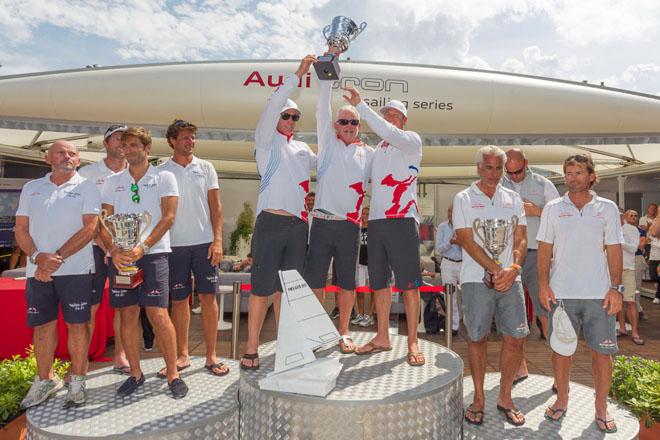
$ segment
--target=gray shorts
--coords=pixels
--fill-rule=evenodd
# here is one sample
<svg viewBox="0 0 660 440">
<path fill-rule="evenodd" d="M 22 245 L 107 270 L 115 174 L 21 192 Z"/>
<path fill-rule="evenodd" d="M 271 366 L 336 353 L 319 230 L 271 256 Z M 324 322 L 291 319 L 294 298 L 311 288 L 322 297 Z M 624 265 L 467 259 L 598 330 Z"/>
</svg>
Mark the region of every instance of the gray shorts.
<svg viewBox="0 0 660 440">
<path fill-rule="evenodd" d="M 483 283 L 462 283 L 461 288 L 463 319 L 471 341 L 481 341 L 490 331 L 491 325 L 494 315 L 498 333 L 516 338 L 523 338 L 529 334 L 525 306 L 524 294 L 521 282 L 516 281 L 508 291 L 502 292 L 487 288 Z"/>
<path fill-rule="evenodd" d="M 188 298 L 192 292 L 191 273 L 194 275 L 196 292 L 203 294 L 215 294 L 216 292 L 218 278 L 216 267 L 211 265 L 211 261 L 207 256 L 210 243 L 196 245 L 172 247 L 172 252 L 169 256 L 169 272 L 170 292 L 173 300 L 179 301 Z"/>
<path fill-rule="evenodd" d="M 562 299 L 564 308 L 570 319 L 575 332 L 579 335 L 580 327 L 582 327 L 585 340 L 590 348 L 595 351 L 602 354 L 609 355 L 614 354 L 618 351 L 615 325 L 616 319 L 616 315 L 608 316 L 607 309 L 603 309 L 603 299 Z M 549 334 L 553 332 L 552 321 L 552 317 L 559 304 L 555 304 L 552 308 L 549 319 Z"/>
<path fill-rule="evenodd" d="M 111 306 L 117 308 L 138 305 L 145 307 L 156 307 L 167 308 L 169 303 L 169 276 L 168 253 L 160 253 L 156 254 L 146 255 L 135 264 L 143 271 L 143 283 L 135 289 L 119 289 L 112 286 L 110 290 L 110 302 Z M 117 271 L 114 265 L 111 261 L 109 264 L 109 276 L 112 281 Z"/>
<path fill-rule="evenodd" d="M 81 275 L 73 275 L 53 276 L 53 281 L 49 282 L 39 281 L 32 277 L 28 278 L 26 288 L 27 318 L 27 325 L 32 328 L 57 320 L 60 303 L 65 323 L 78 324 L 89 322 L 91 315 L 92 274 L 83 274 Z"/>
<path fill-rule="evenodd" d="M 354 290 L 356 286 L 356 268 L 359 243 L 359 226 L 349 221 L 335 220 L 327 220 L 315 218 L 312 224 L 309 247 L 305 263 L 304 277 L 311 288 L 324 288 L 326 284 L 329 265 L 334 256 L 336 283 L 341 289 L 348 290 Z"/>
<path fill-rule="evenodd" d="M 528 248 L 522 270 L 521 277 L 523 286 L 527 291 L 532 302 L 534 315 L 546 317 L 548 316 L 548 311 L 541 306 L 539 299 L 539 289 L 537 265 L 537 250 Z"/>
<path fill-rule="evenodd" d="M 92 297 L 91 301 L 92 305 L 100 304 L 105 288 L 106 281 L 108 277 L 108 267 L 104 260 L 105 254 L 99 246 L 93 245 L 93 252 L 95 264 L 95 273 L 93 274 L 92 289 Z"/>
<path fill-rule="evenodd" d="M 389 287 L 390 272 L 394 271 L 395 286 L 403 291 L 418 288 L 422 283 L 420 266 L 419 237 L 417 224 L 414 218 L 403 218 L 399 219 L 381 219 L 369 221 L 369 230 L 367 240 L 369 258 L 368 265 L 370 285 L 372 289 L 377 290 Z"/>
<path fill-rule="evenodd" d="M 251 245 L 251 252 L 253 259 L 251 275 L 252 293 L 258 296 L 269 296 L 282 289 L 278 274 L 278 270 L 297 270 L 301 275 L 303 271 L 307 244 L 308 225 L 298 217 L 273 214 L 263 210 L 257 217 Z"/>
</svg>

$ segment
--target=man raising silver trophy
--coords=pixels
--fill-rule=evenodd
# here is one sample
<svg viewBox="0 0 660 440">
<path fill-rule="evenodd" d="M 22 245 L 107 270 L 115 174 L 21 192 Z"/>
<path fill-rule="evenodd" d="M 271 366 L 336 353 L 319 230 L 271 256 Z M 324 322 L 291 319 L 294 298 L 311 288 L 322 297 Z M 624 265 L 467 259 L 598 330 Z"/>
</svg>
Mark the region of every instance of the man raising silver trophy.
<svg viewBox="0 0 660 440">
<path fill-rule="evenodd" d="M 497 408 L 505 417 L 508 423 L 518 427 L 526 422 L 523 414 L 517 410 L 511 396 L 511 388 L 521 359 L 524 339 L 529 334 L 520 272 L 526 253 L 526 219 L 522 201 L 517 193 L 503 187 L 500 183 L 506 158 L 504 151 L 494 146 L 485 146 L 478 151 L 476 159 L 479 180 L 456 195 L 453 205 L 453 222 L 458 240 L 463 249 L 463 262 L 460 275 L 464 322 L 468 333 L 469 361 L 475 391 L 473 403 L 466 409 L 465 418 L 468 423 L 478 425 L 483 424 L 485 403 L 484 386 L 488 334 L 494 317 L 503 341 L 500 360 L 501 380 Z"/>
<path fill-rule="evenodd" d="M 347 17 L 341 16 L 334 17 L 331 25 L 327 25 L 323 30 L 323 34 L 328 44 L 328 53 L 318 57 L 314 67 L 320 80 L 335 80 L 339 79 L 340 69 L 338 62 L 339 55 L 347 50 L 351 41 L 355 39 L 366 27 L 366 22 L 362 23 L 358 26 L 354 21 Z"/>
</svg>

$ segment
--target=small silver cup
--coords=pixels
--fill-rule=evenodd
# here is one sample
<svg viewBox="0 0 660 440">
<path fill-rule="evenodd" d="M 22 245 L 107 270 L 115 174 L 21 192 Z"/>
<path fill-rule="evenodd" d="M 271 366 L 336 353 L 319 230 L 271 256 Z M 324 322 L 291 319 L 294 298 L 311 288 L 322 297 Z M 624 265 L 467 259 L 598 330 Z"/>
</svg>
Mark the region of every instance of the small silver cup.
<svg viewBox="0 0 660 440">
<path fill-rule="evenodd" d="M 339 79 L 340 70 L 338 62 L 339 55 L 347 50 L 350 44 L 367 26 L 367 22 L 362 22 L 359 26 L 350 18 L 343 16 L 337 16 L 333 18 L 331 25 L 326 25 L 322 32 L 328 44 L 328 54 L 324 55 L 318 57 L 318 61 L 314 65 L 315 69 L 320 80 L 335 80 Z"/>
</svg>

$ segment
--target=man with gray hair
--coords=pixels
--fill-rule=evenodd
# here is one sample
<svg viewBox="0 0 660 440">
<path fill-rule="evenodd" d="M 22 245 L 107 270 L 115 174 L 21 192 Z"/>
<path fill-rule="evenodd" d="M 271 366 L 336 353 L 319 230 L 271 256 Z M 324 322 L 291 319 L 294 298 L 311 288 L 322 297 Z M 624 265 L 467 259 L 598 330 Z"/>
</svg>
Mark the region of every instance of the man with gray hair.
<svg viewBox="0 0 660 440">
<path fill-rule="evenodd" d="M 331 106 L 332 81 L 321 81 L 316 113 L 318 145 L 317 190 L 314 208 L 311 214 L 314 219 L 311 230 L 304 277 L 318 298 L 322 301 L 330 261 L 334 257 L 334 269 L 339 289 L 336 299 L 339 315 L 338 329 L 341 336 L 339 345 L 341 353 L 353 353 L 357 348 L 348 334 L 350 319 L 355 300 L 357 258 L 362 204 L 365 196 L 371 161 L 374 152 L 373 148 L 362 143 L 359 137 L 360 115 L 351 104 L 338 109 L 333 124 Z"/>
<path fill-rule="evenodd" d="M 522 199 L 527 221 L 527 250 L 521 274 L 523 286 L 527 291 L 532 301 L 534 314 L 537 318 L 537 324 L 540 324 L 541 338 L 545 339 L 547 334 L 548 318 L 548 312 L 540 305 L 538 293 L 539 289 L 536 265 L 538 244 L 536 240 L 541 214 L 545 205 L 552 200 L 560 196 L 553 183 L 546 178 L 530 170 L 528 161 L 521 149 L 515 148 L 506 152 L 507 160 L 505 164 L 505 175 L 502 180 L 502 186 L 518 193 Z M 514 385 L 529 377 L 523 349 L 523 356 Z"/>
<path fill-rule="evenodd" d="M 476 160 L 479 179 L 468 188 L 458 193 L 454 198 L 452 219 L 459 243 L 462 247 L 461 290 L 464 323 L 468 333 L 468 357 L 475 392 L 473 402 L 466 410 L 465 419 L 470 424 L 479 425 L 483 423 L 485 402 L 484 385 L 488 335 L 494 315 L 503 342 L 500 354 L 501 378 L 497 409 L 504 414 L 508 423 L 518 427 L 526 422 L 524 414 L 517 410 L 511 396 L 511 390 L 517 369 L 522 358 L 524 341 L 529 332 L 526 317 L 524 298 L 520 274 L 527 249 L 525 212 L 521 198 L 516 192 L 503 187 L 500 183 L 506 159 L 504 151 L 494 146 L 485 146 L 478 151 Z M 482 222 L 488 219 L 512 220 L 513 215 L 518 217 L 518 223 L 498 262 L 486 253 L 482 239 L 473 233 L 473 223 L 477 218 Z M 486 284 L 484 280 L 484 270 L 492 275 L 492 283 Z"/>
<path fill-rule="evenodd" d="M 100 206 L 100 196 L 93 182 L 80 176 L 75 170 L 80 162 L 78 149 L 71 142 L 61 140 L 52 144 L 45 157 L 52 171 L 42 178 L 30 181 L 23 187 L 16 216 L 16 238 L 19 245 L 29 258 L 26 270 L 27 282 L 26 289 L 27 325 L 34 328 L 33 342 L 37 368 L 37 376 L 21 404 L 24 409 L 44 401 L 62 387 L 62 381 L 51 371 L 57 340 L 57 321 L 60 305 L 68 330 L 68 348 L 71 359 L 71 381 L 65 401 L 67 407 L 83 405 L 86 399 L 85 387 L 89 333 L 87 324 L 90 319 L 94 260 L 91 242 L 96 233 Z"/>
</svg>

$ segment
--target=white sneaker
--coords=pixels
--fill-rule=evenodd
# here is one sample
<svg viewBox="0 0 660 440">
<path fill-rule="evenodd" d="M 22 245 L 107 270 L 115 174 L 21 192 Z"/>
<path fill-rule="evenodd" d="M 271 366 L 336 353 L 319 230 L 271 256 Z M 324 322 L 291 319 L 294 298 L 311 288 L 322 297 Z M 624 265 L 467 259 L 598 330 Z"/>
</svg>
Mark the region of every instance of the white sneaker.
<svg viewBox="0 0 660 440">
<path fill-rule="evenodd" d="M 54 375 L 52 380 L 48 379 L 44 380 L 40 380 L 38 376 L 36 376 L 27 394 L 21 402 L 21 408 L 26 409 L 30 407 L 35 406 L 47 400 L 50 396 L 55 394 L 63 387 L 63 383 L 58 376 Z"/>
<path fill-rule="evenodd" d="M 84 405 L 86 398 L 86 376 L 82 375 L 71 375 L 71 380 L 68 391 L 66 396 L 64 405 L 66 408 L 77 407 Z"/>
<path fill-rule="evenodd" d="M 654 304 L 660 304 L 660 298 L 654 298 L 653 301 Z"/>
<path fill-rule="evenodd" d="M 373 316 L 367 315 L 365 313 L 364 318 L 359 324 L 360 326 L 365 327 L 369 327 L 374 324 L 375 320 Z"/>
<path fill-rule="evenodd" d="M 196 315 L 197 315 L 201 314 L 202 308 L 201 310 L 201 305 L 200 305 L 196 307 L 192 309 L 191 308 L 191 312 Z"/>
<path fill-rule="evenodd" d="M 357 325 L 367 316 L 362 314 L 357 314 L 355 318 L 352 321 L 351 319 L 351 324 Z"/>
</svg>

